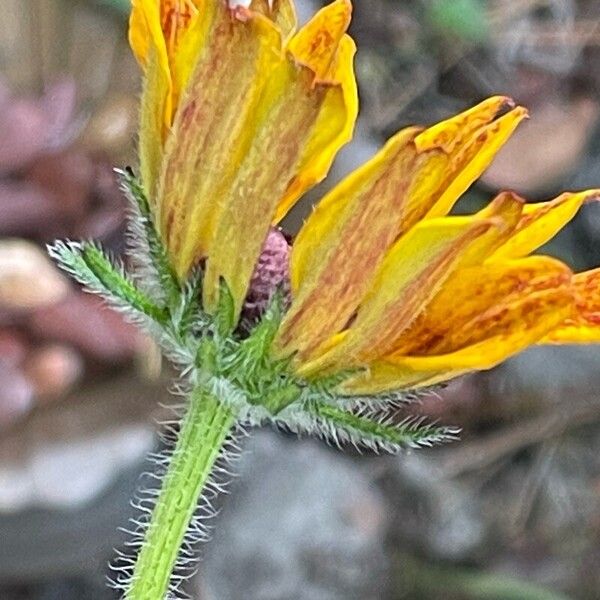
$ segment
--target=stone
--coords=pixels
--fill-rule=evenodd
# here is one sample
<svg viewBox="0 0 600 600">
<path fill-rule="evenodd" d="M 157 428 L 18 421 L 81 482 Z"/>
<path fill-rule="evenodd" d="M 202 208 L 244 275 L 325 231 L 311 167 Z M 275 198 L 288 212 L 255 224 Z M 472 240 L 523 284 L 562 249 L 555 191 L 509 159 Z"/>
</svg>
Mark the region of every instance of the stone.
<svg viewBox="0 0 600 600">
<path fill-rule="evenodd" d="M 57 212 L 71 227 L 85 218 L 89 209 L 88 204 L 93 185 L 95 174 L 92 158 L 74 148 L 59 152 L 47 153 L 37 159 L 26 174 L 28 180 L 42 189 L 53 198 Z"/>
<path fill-rule="evenodd" d="M 61 215 L 53 198 L 44 190 L 39 187 L 28 182 L 18 181 L 0 181 L 0 236 L 23 236 L 41 238 L 47 238 L 60 234 L 63 230 L 61 226 Z"/>
<path fill-rule="evenodd" d="M 35 245 L 24 240 L 14 239 L 0 240 L 0 310 L 19 311 L 27 311 L 52 305 L 62 300 L 69 293 L 70 285 L 67 280 L 53 265 L 41 249 Z"/>
<path fill-rule="evenodd" d="M 29 381 L 16 369 L 6 366 L 0 362 L 0 431 L 4 428 L 12 424 L 29 412 L 33 405 L 34 392 L 33 387 Z"/>
<path fill-rule="evenodd" d="M 24 365 L 24 371 L 25 375 L 34 387 L 36 399 L 46 401 L 62 397 L 69 391 L 81 380 L 84 370 L 83 358 L 70 346 L 59 344 L 50 344 L 34 350 L 27 358 Z"/>
<path fill-rule="evenodd" d="M 389 562 L 384 547 L 384 537 L 387 521 L 387 509 L 382 497 L 375 488 L 368 472 L 357 468 L 349 457 L 334 452 L 314 440 L 287 440 L 271 432 L 262 431 L 252 435 L 239 469 L 240 476 L 215 523 L 215 538 L 204 550 L 206 557 L 202 564 L 204 597 L 208 600 L 322 600 L 380 600 L 386 596 L 390 581 Z"/>
<path fill-rule="evenodd" d="M 476 556 L 486 541 L 488 532 L 482 517 L 480 504 L 474 500 L 472 491 L 467 484 L 446 478 L 437 466 L 435 449 L 430 456 L 422 450 L 411 454 L 405 453 L 387 460 L 384 482 L 384 491 L 394 506 L 394 518 L 390 528 L 395 539 L 412 552 L 416 549 L 437 560 L 459 561 L 471 559 Z"/>
<path fill-rule="evenodd" d="M 109 308 L 98 297 L 83 293 L 72 293 L 60 303 L 35 311 L 28 324 L 31 330 L 36 336 L 73 346 L 90 358 L 113 364 L 132 359 L 140 349 L 142 336 L 134 326 L 124 321 L 123 316 Z"/>
<path fill-rule="evenodd" d="M 6 367 L 16 368 L 22 363 L 28 350 L 26 341 L 20 332 L 12 328 L 0 329 L 0 363 Z"/>
</svg>

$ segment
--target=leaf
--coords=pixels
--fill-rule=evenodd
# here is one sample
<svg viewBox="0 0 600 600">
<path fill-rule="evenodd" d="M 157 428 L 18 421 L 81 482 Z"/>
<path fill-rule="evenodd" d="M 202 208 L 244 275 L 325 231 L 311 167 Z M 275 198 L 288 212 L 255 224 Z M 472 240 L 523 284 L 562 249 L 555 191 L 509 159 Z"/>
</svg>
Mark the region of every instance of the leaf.
<svg viewBox="0 0 600 600">
<path fill-rule="evenodd" d="M 382 450 L 393 453 L 405 448 L 413 448 L 426 447 L 455 439 L 458 433 L 457 429 L 425 423 L 423 419 L 419 418 L 405 420 L 399 423 L 394 423 L 390 418 L 390 413 L 383 413 L 377 418 L 368 417 L 358 413 L 347 412 L 329 403 L 314 401 L 308 404 L 307 411 L 315 417 L 318 430 L 327 437 L 342 441 L 347 441 L 357 446 L 363 445 L 378 450 Z"/>
<path fill-rule="evenodd" d="M 431 0 L 427 5 L 427 16 L 432 25 L 442 33 L 456 35 L 468 42 L 481 42 L 487 40 L 489 33 L 489 28 L 483 3 L 479 0 Z"/>
<path fill-rule="evenodd" d="M 224 279 L 222 277 L 219 284 L 219 296 L 215 320 L 217 332 L 223 337 L 228 336 L 233 330 L 236 324 L 236 309 L 234 299 L 229 287 Z"/>
<path fill-rule="evenodd" d="M 100 248 L 91 243 L 79 243 L 58 241 L 48 247 L 50 256 L 56 261 L 60 267 L 71 275 L 85 287 L 89 292 L 99 294 L 117 308 L 130 308 L 149 317 L 155 321 L 165 324 L 169 317 L 167 309 L 158 306 L 132 283 L 121 268 L 115 266 Z"/>
<path fill-rule="evenodd" d="M 134 210 L 134 214 L 129 217 L 132 221 L 130 228 L 134 252 L 132 258 L 137 259 L 141 258 L 145 262 L 149 262 L 153 269 L 165 296 L 173 303 L 180 297 L 181 289 L 165 247 L 156 229 L 147 196 L 142 186 L 133 173 L 128 170 L 115 170 L 120 178 L 122 188 Z M 141 249 L 142 253 L 149 255 L 140 257 L 136 254 Z"/>
<path fill-rule="evenodd" d="M 276 389 L 270 392 L 261 400 L 260 404 L 266 408 L 271 414 L 276 415 L 285 408 L 298 400 L 302 394 L 302 389 L 293 383 L 289 383 L 278 389 Z"/>
<path fill-rule="evenodd" d="M 199 269 L 193 272 L 182 294 L 182 305 L 179 313 L 178 320 L 179 334 L 183 337 L 193 332 L 194 326 L 202 322 L 207 322 L 207 316 L 203 313 L 201 303 L 203 276 L 203 271 Z"/>
</svg>

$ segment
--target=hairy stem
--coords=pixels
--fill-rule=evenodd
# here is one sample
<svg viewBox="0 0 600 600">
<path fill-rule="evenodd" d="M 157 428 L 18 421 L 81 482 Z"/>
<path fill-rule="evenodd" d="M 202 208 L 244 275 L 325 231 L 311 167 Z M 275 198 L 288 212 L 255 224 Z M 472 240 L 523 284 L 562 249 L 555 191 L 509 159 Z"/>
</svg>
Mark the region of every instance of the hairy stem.
<svg viewBox="0 0 600 600">
<path fill-rule="evenodd" d="M 235 422 L 235 414 L 209 392 L 201 388 L 196 388 L 191 395 L 187 414 L 184 418 L 174 451 L 136 563 L 131 583 L 125 596 L 126 600 L 163 600 L 166 596 L 179 553 L 200 498 L 214 465 Z"/>
</svg>

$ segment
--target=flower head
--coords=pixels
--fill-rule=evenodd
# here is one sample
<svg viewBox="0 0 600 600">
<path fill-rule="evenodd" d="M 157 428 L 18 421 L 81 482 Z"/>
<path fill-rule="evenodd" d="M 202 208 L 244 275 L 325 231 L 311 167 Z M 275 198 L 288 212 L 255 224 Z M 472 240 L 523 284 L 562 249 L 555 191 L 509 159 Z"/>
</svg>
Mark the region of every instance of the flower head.
<svg viewBox="0 0 600 600">
<path fill-rule="evenodd" d="M 528 112 L 508 98 L 497 95 L 457 116 L 427 128 L 409 127 L 394 135 L 374 157 L 330 191 L 307 220 L 294 243 L 290 261 L 291 304 L 273 338 L 271 353 L 275 360 L 287 360 L 296 377 L 311 380 L 350 372 L 341 385 L 345 394 L 372 394 L 433 384 L 471 370 L 488 368 L 533 343 L 596 342 L 600 337 L 599 271 L 574 275 L 566 265 L 546 256 L 529 256 L 564 226 L 584 202 L 598 197 L 599 191 L 565 194 L 547 203 L 528 205 L 514 193 L 501 193 L 483 210 L 471 216 L 448 216 L 456 201 L 480 175 Z M 239 318 L 264 243 L 271 228 L 305 191 L 325 177 L 339 148 L 350 139 L 357 114 L 357 94 L 353 68 L 354 45 L 347 33 L 352 10 L 350 0 L 334 0 L 298 31 L 292 0 L 134 0 L 129 39 L 145 73 L 140 132 L 141 171 L 153 218 L 179 280 L 184 281 L 196 264 L 204 267 L 204 310 L 215 313 L 224 289 L 230 293 L 234 318 Z"/>
<path fill-rule="evenodd" d="M 203 526 L 192 523 L 199 493 L 219 491 L 223 468 L 211 479 L 216 460 L 227 457 L 227 438 L 236 427 L 273 423 L 290 430 L 390 452 L 454 439 L 457 429 L 423 423 L 422 419 L 395 420 L 395 401 L 411 400 L 412 389 L 437 383 L 471 370 L 486 369 L 533 343 L 600 342 L 600 270 L 576 274 L 555 258 L 531 255 L 569 221 L 584 202 L 599 197 L 600 190 L 566 194 L 546 203 L 528 205 L 514 193 L 501 193 L 485 208 L 472 216 L 449 216 L 451 209 L 528 113 L 504 96 L 494 96 L 465 112 L 428 128 L 409 127 L 394 135 L 374 157 L 330 191 L 311 214 L 291 247 L 274 226 L 306 190 L 325 177 L 339 148 L 351 138 L 358 105 L 353 67 L 354 45 L 347 33 L 352 9 L 350 0 L 334 0 L 297 31 L 292 0 L 133 0 L 129 39 L 144 71 L 140 129 L 140 183 L 131 170 L 120 171 L 123 187 L 132 202 L 128 251 L 132 272 L 113 262 L 94 242 L 54 242 L 49 251 L 62 268 L 150 333 L 179 371 L 181 391 L 190 390 L 172 454 L 159 460 L 164 479 L 149 520 L 136 521 L 136 532 L 143 532 L 135 560 L 125 557 L 116 583 L 130 600 L 156 600 L 174 596 L 182 572 L 189 571 L 189 550 Z"/>
</svg>

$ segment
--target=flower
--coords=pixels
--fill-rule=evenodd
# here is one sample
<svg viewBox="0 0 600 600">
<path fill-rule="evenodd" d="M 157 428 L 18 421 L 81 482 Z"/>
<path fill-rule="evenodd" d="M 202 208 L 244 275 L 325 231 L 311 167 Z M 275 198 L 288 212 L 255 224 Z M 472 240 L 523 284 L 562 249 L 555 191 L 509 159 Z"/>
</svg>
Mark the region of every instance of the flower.
<svg viewBox="0 0 600 600">
<path fill-rule="evenodd" d="M 600 340 L 600 270 L 574 275 L 566 265 L 548 256 L 529 256 L 558 232 L 585 202 L 599 197 L 599 190 L 565 194 L 542 204 L 527 204 L 513 192 L 501 193 L 483 210 L 471 216 L 448 216 L 456 201 L 480 175 L 528 112 L 508 98 L 497 95 L 454 117 L 427 128 L 409 127 L 394 135 L 374 157 L 330 191 L 309 216 L 293 245 L 290 266 L 291 304 L 273 340 L 272 357 L 287 360 L 297 377 L 309 379 L 349 372 L 341 385 L 345 394 L 371 394 L 430 385 L 476 369 L 487 369 L 531 344 L 593 342 Z M 273 223 L 277 223 L 304 192 L 325 177 L 339 148 L 351 138 L 358 107 L 353 61 L 355 47 L 347 32 L 352 10 L 350 0 L 334 0 L 297 31 L 292 0 L 256 0 L 241 2 L 214 0 L 133 0 L 129 39 L 145 73 L 141 114 L 140 147 L 141 173 L 156 226 L 179 279 L 184 281 L 195 265 L 204 264 L 204 310 L 216 312 L 223 282 L 231 293 L 234 315 L 239 317 L 264 242 Z"/>
<path fill-rule="evenodd" d="M 239 314 L 263 242 L 276 213 L 280 219 L 299 196 L 325 176 L 338 149 L 350 139 L 357 112 L 357 93 L 353 70 L 354 43 L 346 33 L 352 9 L 349 0 L 337 0 L 296 33 L 293 6 L 290 0 L 254 0 L 248 8 L 242 5 L 232 8 L 223 0 L 134 0 L 129 37 L 146 74 L 141 109 L 140 152 L 142 178 L 154 210 L 156 224 L 167 247 L 176 272 L 182 280 L 200 259 L 206 260 L 204 299 L 209 311 L 217 306 L 220 278 L 224 278 L 230 288 Z"/>
</svg>

